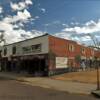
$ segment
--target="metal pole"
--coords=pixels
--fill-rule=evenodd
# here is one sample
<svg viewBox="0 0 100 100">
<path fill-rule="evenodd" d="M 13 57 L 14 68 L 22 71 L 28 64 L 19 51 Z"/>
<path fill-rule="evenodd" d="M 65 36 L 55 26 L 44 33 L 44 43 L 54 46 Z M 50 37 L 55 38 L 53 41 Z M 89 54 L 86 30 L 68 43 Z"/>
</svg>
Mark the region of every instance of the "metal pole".
<svg viewBox="0 0 100 100">
<path fill-rule="evenodd" d="M 100 80 L 99 80 L 99 64 L 98 64 L 97 57 L 95 63 L 97 63 L 95 64 L 96 65 L 96 70 L 97 70 L 97 90 L 100 90 Z M 99 48 L 99 45 L 98 45 L 98 40 L 96 39 L 96 41 L 95 40 L 94 37 L 92 35 L 88 34 L 92 40 L 94 44 L 95 47 Z M 97 43 L 96 42 L 97 42 Z"/>
<path fill-rule="evenodd" d="M 96 63 L 97 75 L 97 90 L 100 90 L 100 86 L 99 73 L 99 65 L 97 60 L 96 58 Z M 96 46 L 98 50 L 99 47 L 97 38 L 96 41 L 96 43 L 93 37 L 91 36 L 92 39 L 95 43 L 95 48 Z"/>
<path fill-rule="evenodd" d="M 97 64 L 97 90 L 100 90 L 100 86 L 99 75 L 99 68 Z"/>
</svg>

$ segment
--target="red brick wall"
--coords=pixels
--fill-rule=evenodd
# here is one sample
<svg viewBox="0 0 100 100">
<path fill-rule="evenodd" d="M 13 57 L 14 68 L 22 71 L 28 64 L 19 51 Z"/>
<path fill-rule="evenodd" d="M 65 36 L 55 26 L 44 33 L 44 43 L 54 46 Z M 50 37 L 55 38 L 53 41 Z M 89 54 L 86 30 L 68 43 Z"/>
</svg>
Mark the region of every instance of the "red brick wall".
<svg viewBox="0 0 100 100">
<path fill-rule="evenodd" d="M 95 57 L 100 58 L 100 51 L 95 51 Z"/>
<path fill-rule="evenodd" d="M 94 50 L 88 47 L 82 46 L 84 45 L 77 44 L 77 43 L 73 41 L 67 40 L 52 36 L 50 36 L 48 37 L 49 41 L 49 49 L 50 51 L 48 52 L 52 52 L 52 54 L 56 55 L 54 56 L 63 57 L 68 57 L 69 60 L 68 61 L 69 66 L 72 66 L 69 64 L 71 64 L 75 67 L 79 67 L 79 63 L 76 63 L 75 58 L 77 55 L 83 56 L 87 58 L 89 58 L 93 56 L 92 52 L 90 52 Z M 53 58 L 54 59 L 50 59 L 50 65 L 49 69 L 55 69 L 55 59 Z M 70 51 L 69 49 L 69 45 L 74 45 L 74 51 Z M 82 48 L 84 48 L 85 52 L 86 53 L 82 53 Z M 95 53 L 96 55 L 98 54 L 96 53 Z M 73 58 L 75 59 L 72 59 Z"/>
<path fill-rule="evenodd" d="M 55 56 L 62 57 L 67 57 L 69 58 L 76 57 L 74 56 L 78 54 L 80 50 L 78 50 L 76 43 L 76 42 L 63 39 L 52 36 L 49 36 L 49 44 L 50 52 L 52 52 Z M 53 69 L 51 68 L 55 69 L 55 58 L 52 62 L 52 58 L 50 61 L 50 69 Z M 71 46 L 71 44 L 75 46 L 75 51 L 71 52 L 70 50 L 69 52 L 69 43 Z M 75 66 L 75 61 L 73 59 L 69 59 L 68 61 L 68 65 L 69 64 L 73 63 Z"/>
<path fill-rule="evenodd" d="M 49 36 L 49 52 L 51 56 L 50 55 L 50 60 L 49 65 L 50 65 L 49 68 L 51 70 L 55 69 L 55 57 L 51 57 L 54 53 L 55 56 L 63 57 L 66 57 L 67 53 L 67 49 L 66 51 L 67 46 L 65 42 L 65 40 L 56 38 L 57 37 Z"/>
<path fill-rule="evenodd" d="M 76 42 L 63 39 L 52 36 L 49 36 L 49 46 L 50 50 L 51 50 L 58 56 L 63 56 L 67 57 L 65 56 L 69 57 L 68 56 L 72 57 L 76 55 L 77 52 L 78 54 L 80 50 L 78 50 Z M 69 51 L 69 43 L 71 46 L 71 44 L 75 46 L 75 51 L 73 52 Z"/>
</svg>

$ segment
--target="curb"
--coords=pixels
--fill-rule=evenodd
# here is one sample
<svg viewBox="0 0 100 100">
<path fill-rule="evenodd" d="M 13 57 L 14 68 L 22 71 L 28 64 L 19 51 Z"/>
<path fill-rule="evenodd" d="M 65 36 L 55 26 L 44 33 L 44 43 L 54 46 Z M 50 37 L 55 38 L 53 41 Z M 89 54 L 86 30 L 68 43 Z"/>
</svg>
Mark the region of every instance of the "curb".
<svg viewBox="0 0 100 100">
<path fill-rule="evenodd" d="M 96 97 L 100 98 L 100 90 L 94 90 L 96 91 L 93 91 L 90 93 Z"/>
<path fill-rule="evenodd" d="M 12 76 L 14 77 L 5 75 L 0 75 L 0 77 L 2 77 L 14 80 L 21 82 L 26 82 L 30 84 L 28 85 L 32 85 L 32 82 L 24 79 L 23 78 L 19 78 Z M 95 93 L 93 92 L 88 93 L 80 92 L 71 92 L 66 90 L 66 91 L 63 92 L 67 92 L 71 94 L 84 95 L 90 95 Z M 64 90 L 60 90 L 56 89 L 54 90 L 62 91 Z M 40 86 L 40 87 L 45 88 L 45 87 Z M 51 87 L 51 89 L 52 89 L 52 88 Z"/>
</svg>

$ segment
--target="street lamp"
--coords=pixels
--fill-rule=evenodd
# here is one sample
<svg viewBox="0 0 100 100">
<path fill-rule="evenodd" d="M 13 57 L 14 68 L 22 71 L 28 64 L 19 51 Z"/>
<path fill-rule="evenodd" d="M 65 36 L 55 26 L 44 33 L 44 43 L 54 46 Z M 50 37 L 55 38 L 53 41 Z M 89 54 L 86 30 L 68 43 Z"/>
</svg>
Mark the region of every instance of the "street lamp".
<svg viewBox="0 0 100 100">
<path fill-rule="evenodd" d="M 97 58 L 95 59 L 96 63 L 95 61 L 96 65 L 97 73 L 97 90 L 100 90 L 100 86 L 99 73 L 99 68 L 97 60 Z M 99 43 L 96 37 L 95 37 L 88 33 L 87 35 L 90 36 L 90 37 L 94 44 L 95 48 L 97 48 L 99 51 Z M 96 38 L 96 42 L 95 40 Z"/>
</svg>

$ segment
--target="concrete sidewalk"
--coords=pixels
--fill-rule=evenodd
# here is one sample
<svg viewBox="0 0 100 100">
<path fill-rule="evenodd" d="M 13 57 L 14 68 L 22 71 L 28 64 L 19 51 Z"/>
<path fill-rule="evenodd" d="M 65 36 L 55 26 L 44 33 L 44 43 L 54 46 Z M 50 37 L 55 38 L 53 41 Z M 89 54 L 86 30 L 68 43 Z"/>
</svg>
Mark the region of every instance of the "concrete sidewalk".
<svg viewBox="0 0 100 100">
<path fill-rule="evenodd" d="M 45 88 L 50 88 L 61 91 L 65 91 L 71 93 L 84 94 L 88 94 L 86 95 L 91 94 L 91 91 L 96 90 L 96 85 L 94 84 L 89 84 L 76 82 L 68 81 L 55 80 L 47 77 L 46 78 L 40 77 L 26 77 L 22 75 L 10 73 L 2 73 L 1 71 L 0 76 L 0 77 L 4 77 L 8 78 L 15 79 L 22 82 L 23 83 L 28 84 L 34 86 L 39 86 Z"/>
</svg>

